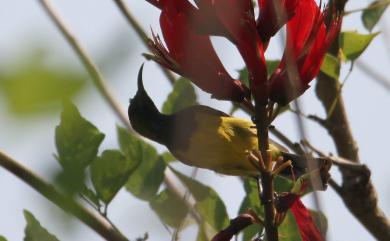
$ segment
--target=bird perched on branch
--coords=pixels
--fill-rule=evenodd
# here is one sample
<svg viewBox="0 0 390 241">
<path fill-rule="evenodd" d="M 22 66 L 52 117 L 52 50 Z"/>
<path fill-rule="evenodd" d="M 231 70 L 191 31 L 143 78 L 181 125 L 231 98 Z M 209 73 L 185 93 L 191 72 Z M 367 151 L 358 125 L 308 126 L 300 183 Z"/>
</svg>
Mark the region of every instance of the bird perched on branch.
<svg viewBox="0 0 390 241">
<path fill-rule="evenodd" d="M 247 159 L 248 151 L 250 151 L 258 149 L 258 141 L 253 122 L 245 119 L 233 117 L 225 113 L 203 105 L 197 105 L 186 108 L 171 115 L 166 115 L 159 112 L 159 111 L 145 90 L 143 84 L 142 75 L 143 65 L 138 73 L 138 89 L 136 95 L 131 99 L 128 111 L 129 119 L 133 128 L 143 136 L 166 146 L 169 150 L 177 159 L 185 164 L 192 166 L 209 169 L 222 174 L 240 176 L 259 176 L 258 171 L 254 165 Z M 282 157 L 283 162 L 291 160 L 295 176 L 299 176 L 307 171 L 307 165 L 304 157 L 288 153 L 285 148 L 270 139 L 270 150 L 273 158 Z M 312 159 L 321 167 L 328 163 L 322 159 Z M 286 169 L 280 174 L 290 175 L 292 170 Z"/>
</svg>

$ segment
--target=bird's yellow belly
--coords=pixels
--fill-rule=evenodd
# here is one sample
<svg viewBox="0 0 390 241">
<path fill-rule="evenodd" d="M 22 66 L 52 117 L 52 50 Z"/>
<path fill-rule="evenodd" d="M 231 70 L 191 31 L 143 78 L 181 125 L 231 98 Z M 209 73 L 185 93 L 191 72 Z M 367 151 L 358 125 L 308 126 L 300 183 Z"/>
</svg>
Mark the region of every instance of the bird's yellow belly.
<svg viewBox="0 0 390 241">
<path fill-rule="evenodd" d="M 196 145 L 185 152 L 181 151 L 173 152 L 173 153 L 178 159 L 186 164 L 202 168 L 210 169 L 223 174 L 230 175 L 256 175 L 256 169 L 252 165 L 247 159 L 246 156 L 245 149 L 239 150 L 239 151 L 234 148 L 231 143 L 228 143 L 221 140 L 207 140 L 194 138 L 191 142 L 191 144 L 198 142 L 203 144 L 201 145 Z M 250 150 L 247 147 L 246 150 Z"/>
<path fill-rule="evenodd" d="M 222 117 L 216 118 L 208 118 L 209 116 L 199 117 L 198 128 L 192 133 L 189 145 L 185 150 L 172 150 L 172 153 L 181 161 L 189 165 L 213 170 L 219 173 L 228 175 L 247 176 L 252 176 L 257 174 L 257 170 L 255 168 L 249 161 L 246 156 L 247 151 L 257 149 L 257 138 L 249 129 L 251 124 L 250 122 L 240 123 L 238 128 L 244 130 L 238 130 L 230 121 L 234 119 L 229 117 L 227 118 Z"/>
</svg>

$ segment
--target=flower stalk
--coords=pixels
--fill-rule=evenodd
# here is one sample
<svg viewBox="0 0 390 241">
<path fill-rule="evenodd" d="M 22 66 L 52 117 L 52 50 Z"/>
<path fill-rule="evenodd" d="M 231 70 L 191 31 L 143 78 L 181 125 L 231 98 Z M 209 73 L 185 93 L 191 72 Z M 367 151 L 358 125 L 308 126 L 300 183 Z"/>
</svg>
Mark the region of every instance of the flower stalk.
<svg viewBox="0 0 390 241">
<path fill-rule="evenodd" d="M 264 163 L 261 165 L 266 168 L 260 168 L 260 174 L 258 178 L 259 192 L 259 198 L 263 206 L 264 204 L 264 224 L 267 240 L 272 241 L 278 241 L 278 231 L 275 219 L 274 189 L 273 177 L 271 168 L 272 164 L 272 159 L 269 152 L 268 153 L 269 147 L 269 118 L 267 108 L 267 106 L 261 103 L 256 103 L 255 108 L 255 123 L 257 131 L 258 143 L 261 156 L 259 156 L 260 163 Z"/>
<path fill-rule="evenodd" d="M 274 167 L 274 161 L 269 151 L 269 126 L 281 107 L 296 99 L 309 88 L 309 83 L 318 73 L 328 47 L 340 30 L 341 19 L 332 7 L 321 8 L 314 0 L 294 0 L 290 1 L 276 0 L 272 1 L 264 0 L 258 0 L 260 16 L 256 19 L 252 0 L 241 0 L 217 1 L 203 0 L 195 1 L 195 6 L 187 0 L 146 0 L 161 10 L 160 25 L 165 45 L 155 34 L 148 44 L 154 54 L 146 56 L 164 67 L 190 80 L 204 91 L 210 93 L 213 98 L 237 102 L 253 112 L 258 141 L 258 152 L 249 153 L 248 159 L 259 171 L 259 196 L 265 211 L 265 218 L 264 223 L 267 240 L 278 240 L 273 179 L 276 174 L 291 164 Z M 210 36 L 222 36 L 234 44 L 241 55 L 247 68 L 249 82 L 248 86 L 230 76 L 217 55 L 210 40 Z M 268 74 L 265 58 L 265 52 L 271 39 L 286 23 L 287 27 L 287 37 L 286 48 L 281 62 L 274 72 Z M 324 20 L 326 16 L 332 16 L 333 20 L 326 24 Z M 254 98 L 254 107 L 251 99 Z"/>
</svg>

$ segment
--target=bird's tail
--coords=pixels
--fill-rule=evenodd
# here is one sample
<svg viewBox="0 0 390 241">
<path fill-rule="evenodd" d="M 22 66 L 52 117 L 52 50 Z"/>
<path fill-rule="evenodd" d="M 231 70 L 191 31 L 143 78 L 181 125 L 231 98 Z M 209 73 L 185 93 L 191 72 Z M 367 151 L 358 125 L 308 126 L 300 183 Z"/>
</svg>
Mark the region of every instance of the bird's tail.
<svg viewBox="0 0 390 241">
<path fill-rule="evenodd" d="M 280 173 L 282 175 L 294 179 L 296 179 L 305 174 L 311 171 L 318 170 L 320 175 L 319 176 L 319 180 L 322 186 L 317 188 L 321 189 L 325 189 L 330 177 L 329 171 L 333 162 L 327 158 L 322 157 L 318 158 L 306 157 L 307 156 L 292 154 L 293 153 L 282 152 L 282 156 L 284 161 L 292 161 L 292 169 L 287 168 Z"/>
</svg>

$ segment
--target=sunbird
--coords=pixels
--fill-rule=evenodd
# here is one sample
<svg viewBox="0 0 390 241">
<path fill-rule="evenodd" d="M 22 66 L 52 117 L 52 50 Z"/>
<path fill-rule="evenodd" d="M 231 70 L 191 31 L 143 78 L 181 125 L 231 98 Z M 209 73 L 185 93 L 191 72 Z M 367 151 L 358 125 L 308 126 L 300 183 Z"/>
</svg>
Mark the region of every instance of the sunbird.
<svg viewBox="0 0 390 241">
<path fill-rule="evenodd" d="M 128 112 L 129 119 L 132 126 L 140 135 L 166 146 L 173 156 L 183 163 L 188 165 L 212 170 L 218 173 L 226 175 L 243 176 L 251 176 L 255 177 L 259 175 L 259 170 L 247 159 L 248 151 L 258 149 L 258 141 L 253 122 L 242 118 L 233 117 L 223 112 L 204 105 L 197 105 L 186 108 L 170 115 L 162 114 L 157 108 L 145 90 L 142 78 L 143 65 L 138 72 L 138 89 L 135 96 L 130 101 Z M 304 157 L 290 153 L 283 147 L 270 139 L 270 149 L 273 157 L 281 156 L 285 162 L 291 160 L 295 175 L 299 176 L 308 170 Z M 326 160 L 320 158 L 314 159 L 320 167 L 326 165 Z M 291 170 L 287 169 L 280 173 L 291 177 Z"/>
</svg>

